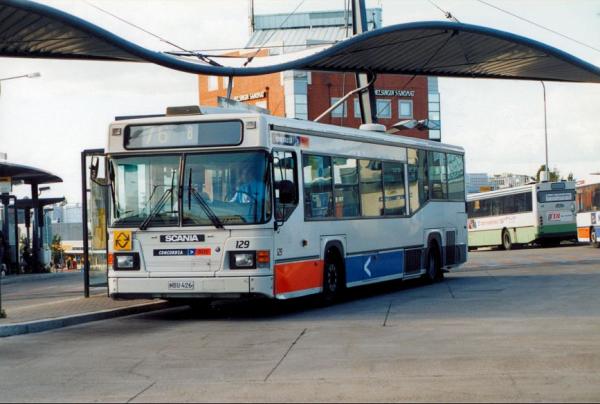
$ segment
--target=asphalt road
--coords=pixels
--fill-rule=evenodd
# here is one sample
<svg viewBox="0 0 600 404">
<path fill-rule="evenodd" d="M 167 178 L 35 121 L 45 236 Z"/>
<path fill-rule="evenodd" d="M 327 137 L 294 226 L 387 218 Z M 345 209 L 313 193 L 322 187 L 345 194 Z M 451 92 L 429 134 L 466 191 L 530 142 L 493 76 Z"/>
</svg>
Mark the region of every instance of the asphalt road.
<svg viewBox="0 0 600 404">
<path fill-rule="evenodd" d="M 0 339 L 0 401 L 288 401 L 600 401 L 600 250 L 582 246 L 537 250 L 472 252 L 470 264 L 446 276 L 446 281 L 428 286 L 418 282 L 392 283 L 353 291 L 345 301 L 322 309 L 309 299 L 283 305 L 260 302 L 222 303 L 208 311 L 196 312 L 181 308 L 82 325 L 44 333 Z"/>
</svg>

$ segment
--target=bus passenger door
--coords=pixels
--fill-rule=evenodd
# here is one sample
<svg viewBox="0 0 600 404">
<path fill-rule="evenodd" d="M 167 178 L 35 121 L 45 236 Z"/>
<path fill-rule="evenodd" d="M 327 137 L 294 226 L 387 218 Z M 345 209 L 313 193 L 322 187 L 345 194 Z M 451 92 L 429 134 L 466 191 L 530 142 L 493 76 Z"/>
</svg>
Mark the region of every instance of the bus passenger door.
<svg viewBox="0 0 600 404">
<path fill-rule="evenodd" d="M 295 150 L 274 150 L 273 155 L 274 208 L 275 215 L 274 262 L 275 294 L 277 298 L 283 299 L 307 294 L 322 285 L 322 266 L 319 260 L 318 253 L 310 254 L 309 248 L 306 235 L 306 226 L 301 209 L 298 208 L 300 197 L 298 166 L 298 158 Z"/>
</svg>

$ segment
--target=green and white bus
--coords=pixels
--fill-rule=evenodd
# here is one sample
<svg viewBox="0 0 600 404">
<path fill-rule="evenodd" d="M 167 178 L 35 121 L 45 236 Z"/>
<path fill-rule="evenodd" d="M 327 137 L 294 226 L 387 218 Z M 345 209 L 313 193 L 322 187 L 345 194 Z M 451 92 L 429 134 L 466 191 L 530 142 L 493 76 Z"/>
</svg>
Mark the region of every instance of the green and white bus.
<svg viewBox="0 0 600 404">
<path fill-rule="evenodd" d="M 557 245 L 564 240 L 576 240 L 576 226 L 575 181 L 561 181 L 530 184 L 523 186 L 481 193 L 467 195 L 468 228 L 468 242 L 469 248 L 488 246 L 499 246 L 509 251 L 514 245 L 521 245 L 533 243 L 544 245 Z"/>
</svg>

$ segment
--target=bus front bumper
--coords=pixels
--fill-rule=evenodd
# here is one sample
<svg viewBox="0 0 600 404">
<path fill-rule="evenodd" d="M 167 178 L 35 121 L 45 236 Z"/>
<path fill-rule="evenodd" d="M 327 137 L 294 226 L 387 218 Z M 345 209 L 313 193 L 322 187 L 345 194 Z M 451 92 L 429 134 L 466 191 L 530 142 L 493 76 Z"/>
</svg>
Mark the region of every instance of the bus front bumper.
<svg viewBox="0 0 600 404">
<path fill-rule="evenodd" d="M 161 298 L 165 299 L 174 298 L 238 297 L 248 295 L 261 295 L 273 298 L 273 276 L 241 276 L 239 277 L 166 277 L 162 278 L 154 277 L 150 278 L 132 277 L 109 277 L 108 282 L 110 296 L 115 299 L 151 298 Z"/>
</svg>

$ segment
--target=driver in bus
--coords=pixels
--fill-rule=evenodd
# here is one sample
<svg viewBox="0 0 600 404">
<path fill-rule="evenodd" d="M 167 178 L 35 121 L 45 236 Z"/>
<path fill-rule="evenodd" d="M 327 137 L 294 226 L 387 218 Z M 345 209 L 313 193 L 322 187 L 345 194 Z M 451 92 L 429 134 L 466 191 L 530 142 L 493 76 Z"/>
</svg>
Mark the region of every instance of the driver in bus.
<svg viewBox="0 0 600 404">
<path fill-rule="evenodd" d="M 234 195 L 229 201 L 243 204 L 256 203 L 261 197 L 263 185 L 257 180 L 252 166 L 245 166 L 240 169 Z"/>
</svg>

